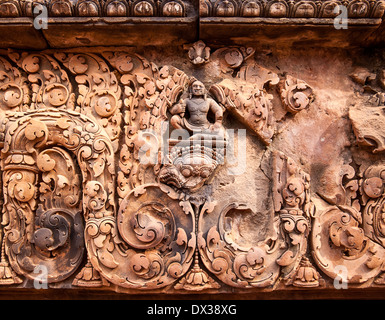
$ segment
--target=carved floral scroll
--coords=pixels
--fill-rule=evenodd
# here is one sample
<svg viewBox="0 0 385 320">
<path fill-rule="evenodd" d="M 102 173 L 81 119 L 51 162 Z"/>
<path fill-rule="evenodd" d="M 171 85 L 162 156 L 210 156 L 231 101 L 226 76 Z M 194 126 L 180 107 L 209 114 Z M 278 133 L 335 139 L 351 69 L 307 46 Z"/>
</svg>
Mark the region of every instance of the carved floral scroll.
<svg viewBox="0 0 385 320">
<path fill-rule="evenodd" d="M 126 51 L 36 53 L 12 52 L 0 58 L 1 171 L 2 199 L 0 285 L 24 285 L 35 278 L 37 266 L 47 268 L 49 284 L 110 288 L 127 292 L 187 292 L 196 291 L 218 292 L 232 288 L 243 291 L 281 286 L 320 287 L 338 276 L 338 267 L 345 267 L 349 284 L 372 282 L 378 285 L 384 284 L 385 224 L 383 219 L 385 167 L 381 158 L 359 160 L 340 169 L 339 193 L 332 199 L 312 189 L 312 177 L 302 160 L 279 150 L 275 142 L 282 124 L 288 125 L 310 109 L 316 100 L 316 91 L 308 83 L 289 74 L 274 72 L 258 64 L 252 48 L 238 47 L 218 48 L 211 53 L 202 41 L 189 47 L 187 56 L 196 68 L 216 67 L 221 79 L 207 86 L 189 72 L 169 65 L 159 67 L 141 55 Z M 362 105 L 350 109 L 349 115 L 358 145 L 373 154 L 382 153 L 383 136 L 370 136 L 358 113 L 368 115 Z M 236 127 L 246 131 L 246 158 L 255 162 L 238 175 L 233 174 L 229 155 L 242 145 L 240 132 L 232 133 Z M 113 5 L 118 10 L 128 9 L 119 2 Z M 377 115 L 369 119 L 369 125 L 376 125 Z"/>
</svg>

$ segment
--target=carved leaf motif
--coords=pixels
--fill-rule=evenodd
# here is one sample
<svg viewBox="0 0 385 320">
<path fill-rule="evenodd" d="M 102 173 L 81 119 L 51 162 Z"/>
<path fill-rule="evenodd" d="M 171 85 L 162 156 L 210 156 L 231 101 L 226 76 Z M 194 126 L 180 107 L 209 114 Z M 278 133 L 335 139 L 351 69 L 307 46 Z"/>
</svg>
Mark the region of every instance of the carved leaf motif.
<svg viewBox="0 0 385 320">
<path fill-rule="evenodd" d="M 192 44 L 188 49 L 188 56 L 191 62 L 195 65 L 200 65 L 208 62 L 210 57 L 210 48 L 206 46 L 204 42 L 200 40 Z"/>
<path fill-rule="evenodd" d="M 292 113 L 296 113 L 308 107 L 314 98 L 313 91 L 311 87 L 307 83 L 302 80 L 296 79 L 288 75 L 287 75 L 284 81 L 284 83 L 281 87 L 281 97 L 283 104 L 287 110 Z"/>
<path fill-rule="evenodd" d="M 0 110 L 3 112 L 7 110 L 12 109 L 15 111 L 23 111 L 27 109 L 30 101 L 30 97 L 29 90 L 27 83 L 27 79 L 23 77 L 18 69 L 13 67 L 12 66 L 9 61 L 2 57 L 0 57 Z"/>
<path fill-rule="evenodd" d="M 96 55 L 90 54 L 81 54 L 77 55 L 71 54 L 67 55 L 63 54 L 56 54 L 56 57 L 63 62 L 70 72 L 76 76 L 75 78 L 79 85 L 79 94 L 77 102 L 80 106 L 81 113 L 85 114 L 95 119 L 101 126 L 105 128 L 113 144 L 115 152 L 118 148 L 118 140 L 120 133 L 120 124 L 122 120 L 120 109 L 122 103 L 120 99 L 121 94 L 121 90 L 115 75 L 109 69 L 105 61 Z"/>
<path fill-rule="evenodd" d="M 93 211 L 99 211 L 103 209 L 105 204 L 106 204 L 107 198 L 107 194 L 104 189 L 104 187 L 98 182 L 94 181 L 90 181 L 86 184 L 84 194 L 85 198 L 84 200 L 88 207 Z"/>
<path fill-rule="evenodd" d="M 99 250 L 97 255 L 100 262 L 105 266 L 111 269 L 117 268 L 119 264 L 115 261 L 113 255 L 107 251 L 105 250 Z"/>
<path fill-rule="evenodd" d="M 32 141 L 36 140 L 45 136 L 47 136 L 47 129 L 45 125 L 41 122 L 35 121 L 36 120 L 31 120 L 29 124 L 26 126 L 25 131 L 25 135 L 28 140 Z"/>
<path fill-rule="evenodd" d="M 216 245 L 220 243 L 220 236 L 218 232 L 216 227 L 211 227 L 207 235 L 207 241 L 208 249 L 212 252 Z"/>
<path fill-rule="evenodd" d="M 104 172 L 105 168 L 105 164 L 106 162 L 104 157 L 97 157 L 99 158 L 94 161 L 93 162 L 92 167 L 96 178 L 97 177 L 99 176 Z"/>
<path fill-rule="evenodd" d="M 189 214 L 193 216 L 194 214 L 194 212 L 190 202 L 188 201 L 180 201 L 180 203 L 179 203 L 185 213 L 186 214 L 188 215 Z"/>
<path fill-rule="evenodd" d="M 74 110 L 74 95 L 72 91 L 72 86 L 67 74 L 52 57 L 44 54 L 28 54 L 24 53 L 21 55 L 12 53 L 8 56 L 29 74 L 28 79 L 32 85 L 32 94 L 31 109 L 45 109 L 48 107 L 61 108 L 70 110 Z"/>
<path fill-rule="evenodd" d="M 144 178 L 148 168 L 154 168 L 154 164 L 158 159 L 156 141 L 162 135 L 161 121 L 167 119 L 166 113 L 167 107 L 175 103 L 178 98 L 178 93 L 185 85 L 187 81 L 187 76 L 182 72 L 176 69 L 165 66 L 159 70 L 155 65 L 150 63 L 142 57 L 124 52 L 118 53 L 110 53 L 106 52 L 104 55 L 110 62 L 122 74 L 120 81 L 124 88 L 124 108 L 123 113 L 125 138 L 125 142 L 120 152 L 120 157 L 119 168 L 123 172 L 118 174 L 118 183 L 119 187 L 118 192 L 121 198 L 127 195 L 129 191 L 140 185 L 145 183 Z M 150 144 L 153 157 L 148 161 L 140 161 L 146 153 L 142 151 Z M 153 132 L 152 136 L 140 134 L 144 132 Z M 147 140 L 147 136 L 151 140 L 146 142 L 143 138 Z M 129 65 L 126 65 L 126 61 L 129 61 Z"/>
<path fill-rule="evenodd" d="M 277 260 L 278 264 L 284 267 L 283 272 L 284 276 L 290 283 L 293 279 L 294 273 L 307 249 L 307 239 L 309 232 L 309 224 L 311 203 L 310 196 L 310 178 L 308 174 L 302 171 L 294 161 L 280 152 L 274 152 L 272 156 L 272 163 L 274 175 L 273 178 L 273 198 L 275 211 L 279 214 L 281 228 L 287 247 L 286 249 Z"/>
<path fill-rule="evenodd" d="M 212 55 L 211 58 L 214 62 L 216 59 L 219 63 L 221 69 L 223 73 L 232 72 L 237 68 L 240 67 L 243 62 L 254 54 L 255 51 L 256 50 L 250 47 L 248 48 L 242 47 L 227 47 L 216 50 Z"/>
<path fill-rule="evenodd" d="M 288 266 L 295 262 L 296 260 L 296 253 L 291 250 L 287 250 L 278 260 L 277 258 L 277 263 L 281 266 Z"/>
<path fill-rule="evenodd" d="M 187 245 L 188 239 L 186 232 L 182 228 L 178 228 L 178 233 L 177 237 L 176 242 L 179 246 Z"/>
<path fill-rule="evenodd" d="M 259 136 L 264 143 L 269 144 L 274 133 L 274 129 L 275 123 L 272 122 L 272 107 L 269 96 L 267 96 L 265 92 L 261 91 L 255 86 L 245 84 L 242 88 L 233 86 L 235 85 L 226 79 L 220 83 L 215 85 L 210 88 L 210 93 L 233 115 Z"/>
<path fill-rule="evenodd" d="M 135 233 L 137 238 L 142 242 L 147 243 L 156 243 L 160 241 L 164 238 L 165 234 L 165 227 L 162 222 L 156 221 L 153 217 L 143 213 L 138 213 L 132 222 L 132 227 Z"/>
<path fill-rule="evenodd" d="M 265 253 L 259 248 L 252 248 L 247 254 L 239 255 L 235 258 L 234 263 L 234 268 L 235 272 L 239 278 L 249 280 L 253 280 L 256 276 L 260 275 L 265 271 L 266 267 L 263 265 Z"/>
<path fill-rule="evenodd" d="M 260 90 L 266 89 L 274 86 L 278 84 L 280 80 L 279 76 L 275 73 L 267 69 L 262 67 L 255 63 L 248 63 L 241 68 L 237 75 L 238 78 L 247 82 L 252 83 Z"/>
<path fill-rule="evenodd" d="M 40 153 L 38 156 L 37 160 L 37 164 L 40 170 L 44 172 L 46 172 L 50 171 L 55 167 L 56 163 L 48 154 L 44 153 Z"/>
</svg>

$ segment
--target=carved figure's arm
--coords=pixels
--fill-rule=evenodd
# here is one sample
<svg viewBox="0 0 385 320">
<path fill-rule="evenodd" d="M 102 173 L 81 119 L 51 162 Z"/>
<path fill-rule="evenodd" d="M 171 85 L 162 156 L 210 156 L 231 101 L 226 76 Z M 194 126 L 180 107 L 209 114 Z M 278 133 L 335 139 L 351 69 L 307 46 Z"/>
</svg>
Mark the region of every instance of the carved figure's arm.
<svg viewBox="0 0 385 320">
<path fill-rule="evenodd" d="M 182 98 L 179 103 L 176 104 L 169 108 L 169 111 L 172 115 L 185 113 L 186 105 L 186 103 Z"/>
<path fill-rule="evenodd" d="M 217 103 L 212 99 L 210 99 L 210 108 L 213 113 L 214 113 L 215 117 L 215 124 L 217 124 L 222 125 L 223 115 L 223 111 L 219 104 Z"/>
</svg>

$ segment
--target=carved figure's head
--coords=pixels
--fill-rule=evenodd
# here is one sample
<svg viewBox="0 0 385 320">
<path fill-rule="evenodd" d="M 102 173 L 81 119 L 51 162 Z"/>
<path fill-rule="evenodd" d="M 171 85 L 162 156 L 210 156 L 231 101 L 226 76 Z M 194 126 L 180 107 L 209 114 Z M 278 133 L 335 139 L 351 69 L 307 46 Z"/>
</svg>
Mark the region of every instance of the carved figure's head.
<svg viewBox="0 0 385 320">
<path fill-rule="evenodd" d="M 202 96 L 205 100 L 206 98 L 206 91 L 205 87 L 203 83 L 197 80 L 196 80 L 192 82 L 190 86 L 190 99 L 194 96 Z"/>
<path fill-rule="evenodd" d="M 159 181 L 166 184 L 175 186 L 179 189 L 186 189 L 192 192 L 196 191 L 205 184 L 205 183 L 212 175 L 216 168 L 223 159 L 222 155 L 220 155 L 214 150 L 210 148 L 204 147 L 200 145 L 181 147 L 174 147 L 174 149 L 170 156 L 170 163 L 164 165 L 159 172 Z"/>
</svg>

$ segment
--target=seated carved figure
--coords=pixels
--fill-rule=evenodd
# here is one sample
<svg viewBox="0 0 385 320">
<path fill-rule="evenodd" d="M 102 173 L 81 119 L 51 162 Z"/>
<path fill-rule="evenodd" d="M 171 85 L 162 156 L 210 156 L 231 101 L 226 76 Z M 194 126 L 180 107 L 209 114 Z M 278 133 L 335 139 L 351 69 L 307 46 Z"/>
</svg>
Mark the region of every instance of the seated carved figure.
<svg viewBox="0 0 385 320">
<path fill-rule="evenodd" d="M 222 108 L 211 98 L 207 97 L 206 90 L 203 83 L 197 80 L 190 85 L 190 97 L 184 101 L 182 98 L 180 102 L 169 109 L 169 110 L 172 115 L 170 122 L 174 129 L 183 129 L 187 130 L 193 139 L 200 137 L 205 137 L 205 135 L 212 135 L 224 137 L 224 130 L 222 125 L 223 113 Z M 215 122 L 211 123 L 208 119 L 208 114 L 210 111 L 214 114 Z M 187 119 L 186 115 L 186 110 L 190 116 Z"/>
<path fill-rule="evenodd" d="M 223 163 L 226 143 L 225 130 L 222 125 L 223 113 L 222 108 L 212 99 L 207 97 L 205 88 L 202 82 L 195 80 L 190 86 L 189 90 L 190 96 L 185 100 L 181 99 L 179 103 L 171 107 L 169 110 L 172 115 L 170 122 L 174 129 L 186 130 L 186 134 L 183 133 L 183 139 L 169 139 L 168 141 L 170 150 L 167 158 L 169 162 L 165 164 L 161 169 L 158 176 L 160 182 L 173 186 L 179 189 L 186 189 L 192 192 L 199 190 L 211 176 L 219 164 Z M 210 122 L 209 117 L 210 111 L 214 117 L 214 122 Z"/>
</svg>

